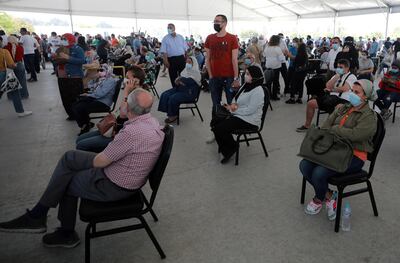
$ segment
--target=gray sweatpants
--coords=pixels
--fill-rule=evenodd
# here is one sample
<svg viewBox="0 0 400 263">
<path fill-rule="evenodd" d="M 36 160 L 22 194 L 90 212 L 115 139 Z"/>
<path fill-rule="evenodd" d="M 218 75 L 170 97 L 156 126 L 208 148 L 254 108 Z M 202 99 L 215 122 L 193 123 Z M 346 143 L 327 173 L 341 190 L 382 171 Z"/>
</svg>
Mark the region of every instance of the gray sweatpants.
<svg viewBox="0 0 400 263">
<path fill-rule="evenodd" d="M 111 182 L 106 176 L 102 168 L 93 168 L 93 160 L 96 154 L 89 152 L 72 150 L 66 152 L 59 161 L 55 169 L 48 185 L 39 202 L 44 206 L 53 207 L 59 205 L 58 218 L 61 223 L 61 227 L 68 230 L 72 230 L 75 228 L 78 198 L 82 198 L 97 201 L 114 201 L 127 198 L 135 192 L 134 190 L 125 190 Z"/>
</svg>

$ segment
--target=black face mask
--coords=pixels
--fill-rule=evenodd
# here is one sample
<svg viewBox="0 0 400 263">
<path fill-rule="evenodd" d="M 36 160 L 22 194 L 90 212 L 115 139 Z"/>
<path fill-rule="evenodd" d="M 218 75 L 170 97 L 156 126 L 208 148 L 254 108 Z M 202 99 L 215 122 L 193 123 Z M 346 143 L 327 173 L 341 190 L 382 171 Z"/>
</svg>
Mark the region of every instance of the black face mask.
<svg viewBox="0 0 400 263">
<path fill-rule="evenodd" d="M 222 29 L 220 24 L 216 24 L 215 22 L 214 27 L 214 29 L 216 32 L 220 32 L 221 30 Z"/>
</svg>

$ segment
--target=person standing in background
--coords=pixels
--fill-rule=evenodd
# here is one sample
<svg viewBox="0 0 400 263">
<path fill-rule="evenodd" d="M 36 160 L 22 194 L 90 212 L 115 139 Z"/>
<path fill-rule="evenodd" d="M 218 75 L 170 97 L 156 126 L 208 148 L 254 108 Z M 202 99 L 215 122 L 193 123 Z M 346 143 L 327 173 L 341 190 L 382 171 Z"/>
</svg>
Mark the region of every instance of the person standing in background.
<svg viewBox="0 0 400 263">
<path fill-rule="evenodd" d="M 164 64 L 168 69 L 171 85 L 175 87 L 175 80 L 184 69 L 186 64 L 186 60 L 185 57 L 188 47 L 186 42 L 182 35 L 177 34 L 175 31 L 175 25 L 171 23 L 167 26 L 168 33 L 162 40 L 161 49 L 160 47 L 160 52 L 163 56 L 163 60 Z"/>
<path fill-rule="evenodd" d="M 19 41 L 23 45 L 24 53 L 24 59 L 25 67 L 28 73 L 32 74 L 29 80 L 28 78 L 28 82 L 35 82 L 37 81 L 37 77 L 34 64 L 35 54 L 35 42 L 32 36 L 29 35 L 27 29 L 25 28 L 21 28 L 20 31 L 21 37 Z"/>
<path fill-rule="evenodd" d="M 288 76 L 288 71 L 287 66 L 285 58 L 281 63 L 280 72 L 284 81 L 285 86 L 284 89 L 284 95 L 285 95 L 290 93 L 289 81 Z M 282 33 L 277 34 L 280 38 L 279 46 L 281 49 L 285 57 L 288 57 L 289 55 L 288 47 L 287 46 L 286 42 L 284 41 L 284 37 Z"/>
</svg>

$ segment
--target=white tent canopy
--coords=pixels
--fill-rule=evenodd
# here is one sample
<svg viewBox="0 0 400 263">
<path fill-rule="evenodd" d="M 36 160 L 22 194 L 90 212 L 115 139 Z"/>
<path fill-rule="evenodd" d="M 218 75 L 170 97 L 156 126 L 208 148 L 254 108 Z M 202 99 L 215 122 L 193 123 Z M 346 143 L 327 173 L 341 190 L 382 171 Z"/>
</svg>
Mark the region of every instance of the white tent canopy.
<svg viewBox="0 0 400 263">
<path fill-rule="evenodd" d="M 227 0 L 211 1 L 205 0 L 201 1 L 189 0 L 114 0 L 110 1 L 88 0 L 83 1 L 79 0 L 0 0 L 0 10 L 21 11 L 75 15 L 81 15 L 115 17 L 138 18 L 188 20 L 211 20 L 216 13 L 225 13 L 230 19 L 237 20 L 270 20 L 282 19 L 345 16 L 378 13 L 400 13 L 400 0 Z"/>
</svg>

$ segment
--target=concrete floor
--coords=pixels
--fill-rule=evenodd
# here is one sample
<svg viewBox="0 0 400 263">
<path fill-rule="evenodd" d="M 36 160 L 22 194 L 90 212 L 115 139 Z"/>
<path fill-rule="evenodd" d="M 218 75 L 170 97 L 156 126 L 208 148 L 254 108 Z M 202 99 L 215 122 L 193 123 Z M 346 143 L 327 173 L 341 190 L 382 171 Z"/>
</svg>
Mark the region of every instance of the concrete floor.
<svg viewBox="0 0 400 263">
<path fill-rule="evenodd" d="M 150 225 L 167 255 L 165 262 L 181 263 L 198 262 L 308 262 L 374 262 L 391 263 L 400 262 L 400 251 L 398 243 L 400 231 L 400 196 L 398 192 L 400 181 L 398 165 L 400 161 L 399 118 L 395 124 L 387 122 L 387 132 L 372 180 L 380 217 L 374 217 L 367 194 L 349 198 L 353 211 L 351 232 L 334 233 L 333 222 L 328 221 L 325 212 L 315 216 L 305 215 L 299 202 L 301 178 L 298 168 L 299 159 L 296 155 L 304 135 L 296 133 L 294 129 L 303 123 L 305 105 L 287 105 L 282 101 L 273 103 L 274 111 L 268 112 L 263 134 L 270 156 L 266 159 L 258 142 L 252 142 L 250 147 L 242 146 L 239 167 L 232 163 L 221 165 L 215 144 L 207 145 L 205 141 L 209 131 L 210 109 L 210 93 L 202 93 L 199 104 L 205 119 L 204 123 L 187 111 L 181 114 L 181 125 L 175 128 L 175 142 L 171 158 L 155 204 L 155 210 L 161 220 L 156 224 L 148 217 Z M 78 128 L 75 123 L 65 121 L 65 113 L 61 104 L 55 77 L 50 75 L 51 70 L 45 70 L 38 77 L 40 82 L 29 84 L 30 99 L 24 101 L 24 108 L 34 110 L 34 115 L 24 118 L 17 118 L 11 103 L 4 98 L 0 102 L 0 186 L 0 221 L 8 220 L 20 215 L 37 201 L 45 187 L 58 159 L 66 150 L 73 149 Z M 74 249 L 47 249 L 41 245 L 41 235 L 0 233 L 0 263 L 37 262 L 84 262 L 84 248 L 83 244 Z M 144 230 L 140 230 L 96 239 L 92 243 L 92 262 L 162 262 Z M 49 231 L 58 226 L 56 210 L 52 209 L 48 222 Z M 169 87 L 167 78 L 160 78 L 157 89 L 161 91 Z M 83 239 L 85 225 L 78 220 L 77 230 Z M 154 110 L 154 115 L 162 122 L 165 116 Z M 306 199 L 310 199 L 313 193 L 308 186 Z"/>
</svg>

